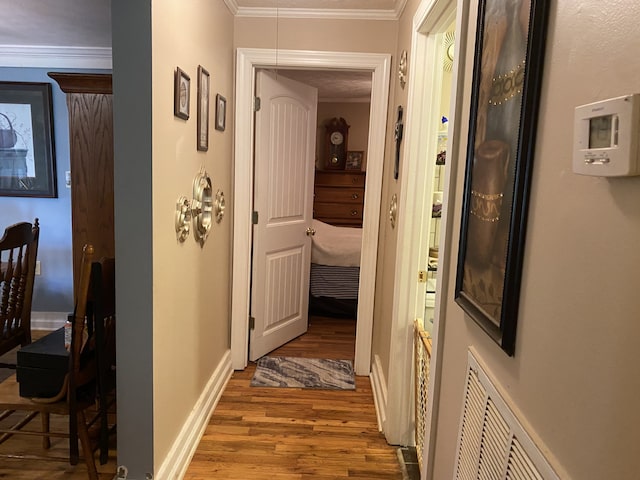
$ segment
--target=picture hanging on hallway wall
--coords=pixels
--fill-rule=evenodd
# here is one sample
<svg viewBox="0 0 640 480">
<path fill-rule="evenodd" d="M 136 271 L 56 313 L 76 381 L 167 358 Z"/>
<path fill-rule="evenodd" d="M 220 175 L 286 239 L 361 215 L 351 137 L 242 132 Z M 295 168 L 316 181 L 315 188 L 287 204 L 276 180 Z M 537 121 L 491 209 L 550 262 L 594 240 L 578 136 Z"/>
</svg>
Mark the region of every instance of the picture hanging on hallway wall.
<svg viewBox="0 0 640 480">
<path fill-rule="evenodd" d="M 455 298 L 464 311 L 490 335 L 509 356 L 514 354 L 525 236 L 528 199 L 534 149 L 549 0 L 480 0 L 478 12 L 473 79 L 460 240 L 458 258 Z"/>
<path fill-rule="evenodd" d="M 198 72 L 197 117 L 197 150 L 202 151 L 207 151 L 209 144 L 209 102 L 210 80 L 210 76 L 208 71 L 199 65 L 198 68 Z"/>
<path fill-rule="evenodd" d="M 57 190 L 53 128 L 51 83 L 34 83 L 0 82 L 0 196 L 39 197 L 57 198 Z"/>
<path fill-rule="evenodd" d="M 184 71 L 177 67 L 175 72 L 174 87 L 174 115 L 182 119 L 186 120 L 189 118 L 190 110 L 190 78 Z"/>
<path fill-rule="evenodd" d="M 216 116 L 215 129 L 219 131 L 224 131 L 226 127 L 226 98 L 218 93 L 216 96 Z"/>
</svg>

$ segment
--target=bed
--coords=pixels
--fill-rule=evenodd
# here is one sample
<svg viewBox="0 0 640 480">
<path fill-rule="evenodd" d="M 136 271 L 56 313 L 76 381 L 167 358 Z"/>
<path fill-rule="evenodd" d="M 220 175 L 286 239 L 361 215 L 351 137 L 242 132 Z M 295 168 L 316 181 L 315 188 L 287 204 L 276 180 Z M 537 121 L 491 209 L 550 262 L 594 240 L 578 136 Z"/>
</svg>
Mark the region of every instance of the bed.
<svg viewBox="0 0 640 480">
<path fill-rule="evenodd" d="M 312 315 L 349 318 L 356 318 L 359 283 L 360 260 L 362 240 L 362 229 L 358 228 L 334 226 L 314 219 L 312 224 L 315 234 L 312 239 L 309 312 Z"/>
</svg>

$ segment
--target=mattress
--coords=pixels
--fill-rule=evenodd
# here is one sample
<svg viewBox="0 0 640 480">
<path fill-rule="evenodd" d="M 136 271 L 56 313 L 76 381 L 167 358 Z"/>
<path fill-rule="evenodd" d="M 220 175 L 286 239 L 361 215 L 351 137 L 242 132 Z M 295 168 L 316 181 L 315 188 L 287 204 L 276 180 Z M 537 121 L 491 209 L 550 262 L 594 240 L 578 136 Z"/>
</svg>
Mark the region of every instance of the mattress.
<svg viewBox="0 0 640 480">
<path fill-rule="evenodd" d="M 312 238 L 311 262 L 315 264 L 331 266 L 354 267 L 359 267 L 362 242 L 362 228 L 342 227 L 330 225 L 313 218 L 312 228 L 316 231 Z"/>
<path fill-rule="evenodd" d="M 358 299 L 359 277 L 359 272 L 360 268 L 356 266 L 336 266 L 316 264 L 311 263 L 310 286 L 310 294 L 315 297 L 328 297 L 340 299 Z"/>
</svg>

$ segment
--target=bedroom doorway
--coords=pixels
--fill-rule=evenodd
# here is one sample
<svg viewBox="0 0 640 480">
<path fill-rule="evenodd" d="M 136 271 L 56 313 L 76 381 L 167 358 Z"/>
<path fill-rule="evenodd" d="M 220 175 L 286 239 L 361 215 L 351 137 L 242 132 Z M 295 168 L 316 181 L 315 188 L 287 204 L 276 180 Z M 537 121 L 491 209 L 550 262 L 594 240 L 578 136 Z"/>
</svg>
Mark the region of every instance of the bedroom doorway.
<svg viewBox="0 0 640 480">
<path fill-rule="evenodd" d="M 253 218 L 251 312 L 252 322 L 249 345 L 249 360 L 254 361 L 306 332 L 308 324 L 308 295 L 313 231 L 311 227 L 317 108 L 317 89 L 271 72 L 259 70 L 256 75 L 256 95 L 261 105 L 255 116 L 255 139 L 254 188 L 255 214 Z"/>
<path fill-rule="evenodd" d="M 373 317 L 373 299 L 375 287 L 375 279 L 385 133 L 391 59 L 390 55 L 337 52 L 306 52 L 284 50 L 276 52 L 270 49 L 237 49 L 236 117 L 234 203 L 234 234 L 231 336 L 231 352 L 233 369 L 240 370 L 246 368 L 248 356 L 250 282 L 252 241 L 250 220 L 253 210 L 253 142 L 254 130 L 253 113 L 256 70 L 273 68 L 310 69 L 360 70 L 372 72 L 373 80 L 371 99 L 371 118 L 369 127 L 368 154 L 362 251 L 360 291 L 354 366 L 357 375 L 369 375 Z"/>
</svg>

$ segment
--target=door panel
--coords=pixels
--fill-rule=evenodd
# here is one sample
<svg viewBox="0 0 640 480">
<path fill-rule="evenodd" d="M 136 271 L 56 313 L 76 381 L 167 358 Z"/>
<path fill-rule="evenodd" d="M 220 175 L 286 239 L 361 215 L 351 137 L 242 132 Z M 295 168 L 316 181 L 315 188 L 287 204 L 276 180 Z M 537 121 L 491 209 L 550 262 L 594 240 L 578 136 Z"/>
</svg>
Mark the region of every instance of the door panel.
<svg viewBox="0 0 640 480">
<path fill-rule="evenodd" d="M 305 232 L 311 224 L 314 167 L 317 93 L 316 89 L 261 70 L 257 75 L 256 88 L 261 101 L 261 108 L 256 114 L 256 133 L 254 191 L 254 208 L 258 213 L 258 221 L 253 230 L 253 246 L 251 314 L 255 321 L 250 337 L 249 358 L 253 361 L 307 331 L 308 318 L 308 295 L 311 239 Z"/>
</svg>

